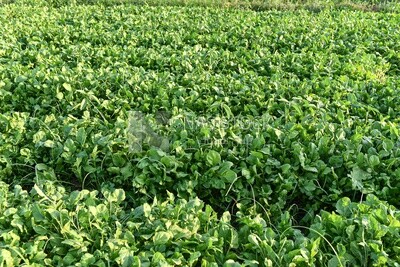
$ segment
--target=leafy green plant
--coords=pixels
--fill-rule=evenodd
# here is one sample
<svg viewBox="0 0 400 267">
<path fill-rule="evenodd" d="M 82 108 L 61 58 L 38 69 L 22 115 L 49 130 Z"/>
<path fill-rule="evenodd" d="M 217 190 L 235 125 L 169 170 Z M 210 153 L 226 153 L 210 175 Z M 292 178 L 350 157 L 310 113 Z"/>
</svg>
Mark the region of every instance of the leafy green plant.
<svg viewBox="0 0 400 267">
<path fill-rule="evenodd" d="M 399 46 L 398 18 L 396 13 L 352 11 L 334 6 L 314 12 L 304 9 L 296 10 L 256 12 L 246 9 L 229 9 L 148 5 L 53 1 L 49 3 L 26 0 L 0 6 L 0 19 L 0 265 L 53 265 L 196 266 L 399 266 L 398 221 L 400 175 L 399 110 Z"/>
</svg>

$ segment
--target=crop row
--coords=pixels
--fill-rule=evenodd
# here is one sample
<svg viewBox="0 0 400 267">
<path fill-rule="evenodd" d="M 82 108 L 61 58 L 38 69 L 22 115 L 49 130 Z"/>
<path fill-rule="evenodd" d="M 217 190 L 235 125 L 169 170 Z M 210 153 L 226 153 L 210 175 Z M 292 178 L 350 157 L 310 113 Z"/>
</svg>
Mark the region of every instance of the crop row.
<svg viewBox="0 0 400 267">
<path fill-rule="evenodd" d="M 310 227 L 295 226 L 288 211 L 284 212 L 279 219 L 279 223 L 272 225 L 258 214 L 249 214 L 245 208 L 237 213 L 233 225 L 230 213 L 226 212 L 220 217 L 207 205 L 197 198 L 188 200 L 176 199 L 171 193 L 164 203 L 154 200 L 151 204 L 146 203 L 128 210 L 123 205 L 126 195 L 122 189 L 103 188 L 99 198 L 99 192 L 86 190 L 69 192 L 51 182 L 46 182 L 39 186 L 35 185 L 29 193 L 18 186 L 11 188 L 0 181 L 0 196 L 2 200 L 0 207 L 0 226 L 1 234 L 0 263 L 5 266 L 187 266 L 224 266 L 323 266 L 344 266 L 348 264 L 359 266 L 373 262 L 377 266 L 397 266 L 399 261 L 400 215 L 396 209 L 370 195 L 361 203 L 355 203 L 344 197 L 336 205 L 336 213 L 321 212 L 313 221 Z M 364 250 L 364 254 L 360 249 L 360 242 Z M 305 227 L 307 234 L 302 233 Z"/>
<path fill-rule="evenodd" d="M 140 190 L 156 194 L 160 184 L 167 189 L 177 187 L 182 194 L 193 190 L 205 197 L 214 189 L 227 191 L 231 184 L 236 197 L 249 197 L 252 185 L 259 187 L 257 194 L 264 199 L 281 199 L 283 207 L 304 194 L 334 201 L 342 194 L 350 196 L 357 193 L 378 192 L 383 199 L 396 202 L 398 197 L 392 192 L 398 185 L 399 160 L 398 125 L 399 110 L 397 53 L 399 33 L 395 27 L 398 22 L 398 14 L 381 14 L 354 12 L 324 12 L 317 15 L 303 11 L 293 13 L 273 12 L 265 13 L 195 9 L 120 7 L 109 8 L 80 6 L 60 9 L 24 7 L 22 12 L 17 12 L 17 6 L 2 7 L 1 78 L 2 144 L 3 172 L 8 174 L 8 181 L 33 173 L 16 164 L 46 163 L 62 176 L 74 173 L 79 183 L 112 180 L 120 184 L 131 183 Z M 132 110 L 152 115 L 165 112 L 170 120 L 164 125 L 155 125 L 172 145 L 167 155 L 154 155 L 129 153 L 129 115 Z M 202 115 L 208 122 L 200 130 L 184 126 L 181 117 L 197 122 Z M 203 161 L 211 151 L 216 151 L 222 159 L 213 166 Z M 227 165 L 236 174 L 225 180 L 220 178 Z M 176 165 L 157 163 L 163 157 L 172 158 Z M 226 122 L 214 128 L 212 120 L 219 117 Z M 251 123 L 251 128 L 245 129 L 233 119 Z M 222 147 L 218 140 L 231 140 Z M 152 167 L 152 171 L 147 170 L 146 160 Z M 42 25 L 38 31 L 31 25 Z M 200 144 L 204 141 L 209 142 L 207 147 Z"/>
<path fill-rule="evenodd" d="M 122 212 L 130 213 L 129 208 L 149 205 L 154 198 L 165 199 L 172 194 L 181 200 L 198 198 L 216 212 L 214 225 L 224 234 L 224 223 L 243 226 L 246 232 L 250 230 L 239 216 L 261 217 L 264 222 L 253 232 L 239 238 L 244 247 L 219 248 L 223 241 L 208 241 L 220 256 L 210 256 L 200 248 L 195 248 L 206 261 L 224 264 L 229 259 L 243 263 L 261 257 L 272 259 L 262 264 L 287 265 L 300 253 L 316 256 L 318 234 L 349 236 L 341 241 L 333 240 L 336 257 L 327 256 L 328 245 L 316 261 L 332 260 L 331 266 L 338 266 L 342 261 L 354 265 L 370 262 L 393 265 L 398 259 L 398 222 L 391 222 L 398 217 L 400 177 L 399 72 L 400 16 L 395 13 L 376 13 L 332 10 L 315 13 L 304 11 L 278 12 L 261 12 L 199 8 L 143 7 L 125 5 L 106 7 L 99 5 L 53 7 L 11 4 L 0 7 L 0 180 L 16 188 L 31 189 L 45 199 L 47 194 L 36 191 L 50 182 L 62 188 L 60 198 L 68 198 L 70 194 L 92 195 L 94 191 L 70 193 L 76 189 L 102 190 L 107 187 L 125 188 Z M 160 234 L 163 244 L 141 243 L 139 247 L 190 265 L 185 255 L 172 256 L 160 247 L 171 241 L 171 234 L 164 231 Z M 274 231 L 277 235 L 291 228 L 294 245 L 285 251 L 286 239 L 282 238 L 277 245 L 266 241 L 272 233 L 262 227 L 279 225 L 283 220 L 286 226 Z M 377 219 L 385 230 L 360 245 L 366 221 L 378 228 Z M 72 264 L 64 252 L 51 251 L 49 264 Z M 33 225 L 27 230 L 14 221 L 11 226 L 27 236 L 38 234 Z M 370 208 L 356 202 L 386 207 L 373 218 L 367 217 Z M 19 220 L 14 202 L 3 209 L 13 208 L 6 220 Z M 344 201 L 356 209 L 346 214 L 338 205 Z M 218 258 L 232 250 L 246 257 Z M 104 257 L 87 251 L 91 264 Z M 122 255 L 113 254 L 110 244 L 111 258 L 122 265 Z M 148 255 L 142 255 L 128 260 L 146 262 Z M 185 242 L 186 247 L 205 241 L 197 239 Z M 290 249 L 297 251 L 288 258 L 281 257 Z M 38 223 L 45 222 L 44 215 L 35 214 Z M 213 236 L 204 220 L 204 234 Z M 186 202 L 170 204 L 179 210 Z M 303 225 L 313 226 L 309 237 Z M 95 202 L 99 205 L 107 196 L 103 194 Z M 48 211 L 48 217 L 63 215 L 56 212 Z M 232 215 L 232 222 L 223 222 L 228 214 Z M 361 236 L 351 236 L 358 226 Z M 140 234 L 153 231 L 140 227 Z M 381 255 L 389 255 L 389 262 L 384 262 Z M 167 209 L 160 219 L 171 215 Z M 339 230 L 328 230 L 331 223 Z M 117 213 L 115 221 L 124 221 Z M 65 208 L 75 213 L 73 205 Z M 128 235 L 120 242 L 130 242 Z M 257 249 L 261 250 L 254 255 L 249 251 Z M 386 211 L 393 217 L 382 217 Z M 4 237 L 15 245 L 12 237 Z M 2 236 L 9 230 L 0 229 Z M 2 250 L 2 257 L 10 255 Z M 340 216 L 329 213 L 336 210 Z M 83 207 L 93 213 L 93 208 Z M 113 228 L 106 235 L 118 230 Z"/>
</svg>

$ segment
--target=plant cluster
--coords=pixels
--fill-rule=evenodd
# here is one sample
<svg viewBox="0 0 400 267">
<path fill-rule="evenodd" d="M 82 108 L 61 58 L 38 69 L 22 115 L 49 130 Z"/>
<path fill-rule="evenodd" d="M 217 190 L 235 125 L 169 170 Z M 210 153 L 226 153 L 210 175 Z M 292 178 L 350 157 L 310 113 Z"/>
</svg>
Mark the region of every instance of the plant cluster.
<svg viewBox="0 0 400 267">
<path fill-rule="evenodd" d="M 153 266 L 399 266 L 400 139 L 399 52 L 400 36 L 398 14 L 335 10 L 314 13 L 305 10 L 256 12 L 245 10 L 187 7 L 77 5 L 48 6 L 28 1 L 0 6 L 0 265 Z"/>
</svg>

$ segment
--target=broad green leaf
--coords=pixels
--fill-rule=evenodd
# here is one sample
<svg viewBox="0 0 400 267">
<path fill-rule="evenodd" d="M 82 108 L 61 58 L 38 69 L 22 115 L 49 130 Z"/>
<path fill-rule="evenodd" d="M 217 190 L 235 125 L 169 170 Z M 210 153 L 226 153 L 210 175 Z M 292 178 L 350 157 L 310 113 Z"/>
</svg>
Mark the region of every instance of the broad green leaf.
<svg viewBox="0 0 400 267">
<path fill-rule="evenodd" d="M 46 140 L 43 145 L 46 147 L 51 148 L 55 147 L 55 142 L 51 140 Z"/>
<path fill-rule="evenodd" d="M 282 172 L 282 173 L 286 174 L 290 170 L 291 166 L 290 164 L 284 164 L 281 166 Z"/>
<path fill-rule="evenodd" d="M 134 261 L 134 257 L 132 251 L 128 251 L 130 250 L 126 248 L 122 248 L 119 252 L 119 263 L 120 261 L 121 266 L 125 267 L 129 267 L 133 266 Z"/>
<path fill-rule="evenodd" d="M 194 264 L 201 256 L 202 255 L 201 252 L 197 251 L 195 251 L 195 252 L 191 254 L 189 259 L 189 263 Z"/>
<path fill-rule="evenodd" d="M 45 199 L 50 199 L 47 196 L 40 187 L 36 184 L 35 184 L 32 191 L 39 195 L 41 197 Z"/>
<path fill-rule="evenodd" d="M 260 238 L 258 236 L 254 234 L 250 234 L 248 237 L 248 241 L 252 244 L 258 247 L 259 246 L 259 242 Z"/>
<path fill-rule="evenodd" d="M 366 179 L 368 174 L 364 171 L 358 167 L 354 167 L 352 171 L 349 175 L 350 179 L 351 178 L 353 189 L 361 190 L 364 189 L 363 180 Z"/>
<path fill-rule="evenodd" d="M 149 204 L 145 203 L 144 205 L 143 203 L 143 212 L 145 217 L 149 217 L 151 213 L 152 208 L 151 207 Z"/>
<path fill-rule="evenodd" d="M 169 242 L 169 240 L 174 236 L 169 232 L 159 231 L 161 232 L 156 232 L 153 237 L 153 241 L 155 245 L 163 245 Z"/>
<path fill-rule="evenodd" d="M 331 258 L 328 262 L 328 267 L 334 267 L 343 266 L 345 265 L 341 264 L 340 259 L 339 259 L 335 256 Z"/>
<path fill-rule="evenodd" d="M 67 91 L 72 91 L 72 89 L 71 85 L 67 83 L 63 83 L 63 88 Z"/>
<path fill-rule="evenodd" d="M 312 242 L 310 252 L 310 257 L 313 258 L 316 256 L 319 251 L 319 248 L 321 239 L 319 236 L 317 239 Z"/>
<path fill-rule="evenodd" d="M 304 170 L 316 173 L 318 172 L 318 169 L 315 167 L 310 166 L 306 165 L 308 166 L 304 166 Z"/>
<path fill-rule="evenodd" d="M 346 216 L 346 215 L 350 209 L 351 201 L 348 197 L 344 197 L 337 202 L 336 206 L 335 206 L 337 210 L 340 215 Z"/>
<path fill-rule="evenodd" d="M 116 189 L 111 192 L 107 190 L 103 192 L 104 195 L 107 200 L 107 201 L 111 202 L 120 203 L 124 200 L 125 200 L 125 191 L 121 189 Z"/>
<path fill-rule="evenodd" d="M 316 184 L 315 186 L 314 181 L 308 181 L 304 183 L 304 189 L 308 192 L 313 193 L 311 192 L 315 191 L 316 187 Z"/>
<path fill-rule="evenodd" d="M 225 262 L 223 266 L 226 267 L 238 267 L 242 266 L 242 265 L 238 263 L 233 260 L 229 259 L 231 260 L 228 260 Z"/>
<path fill-rule="evenodd" d="M 221 157 L 219 153 L 213 150 L 211 150 L 207 153 L 206 157 L 206 161 L 209 166 L 215 166 L 221 162 Z"/>
<path fill-rule="evenodd" d="M 56 95 L 57 99 L 62 100 L 64 98 L 64 94 L 62 92 L 58 92 Z"/>
<path fill-rule="evenodd" d="M 87 134 L 84 128 L 79 128 L 78 132 L 77 130 L 77 135 L 76 137 L 78 142 L 82 145 L 85 143 L 87 136 Z"/>
<path fill-rule="evenodd" d="M 63 264 L 68 265 L 68 266 L 72 265 L 72 263 L 76 262 L 79 260 L 75 257 L 77 256 L 72 255 L 75 253 L 69 252 L 68 252 L 66 256 L 63 259 Z"/>
<path fill-rule="evenodd" d="M 25 75 L 21 75 L 15 78 L 15 82 L 18 83 L 24 82 L 28 80 L 28 77 L 24 76 Z"/>
<path fill-rule="evenodd" d="M 46 164 L 38 163 L 40 164 L 36 164 L 35 168 L 39 171 L 45 170 L 49 169 L 48 168 Z"/>
<path fill-rule="evenodd" d="M 13 262 L 13 258 L 11 253 L 10 251 L 5 249 L 1 249 L 0 252 L 0 265 L 6 267 L 12 267 L 14 266 Z"/>
<path fill-rule="evenodd" d="M 120 153 L 116 153 L 112 155 L 112 160 L 114 165 L 118 167 L 123 167 L 125 165 L 126 161 L 124 158 L 124 156 Z"/>
<path fill-rule="evenodd" d="M 237 175 L 234 171 L 230 170 L 226 170 L 228 171 L 224 171 L 221 175 L 227 183 L 231 183 L 235 181 L 237 179 Z"/>
<path fill-rule="evenodd" d="M 378 156 L 374 155 L 371 155 L 369 158 L 369 160 L 371 167 L 374 167 L 379 165 L 380 164 L 380 160 Z"/>
</svg>

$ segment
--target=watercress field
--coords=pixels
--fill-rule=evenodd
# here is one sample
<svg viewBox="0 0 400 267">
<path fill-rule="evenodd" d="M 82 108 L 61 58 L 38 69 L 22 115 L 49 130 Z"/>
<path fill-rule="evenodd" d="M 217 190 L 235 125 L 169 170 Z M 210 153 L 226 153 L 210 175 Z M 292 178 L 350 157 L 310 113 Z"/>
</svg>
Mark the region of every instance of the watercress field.
<svg viewBox="0 0 400 267">
<path fill-rule="evenodd" d="M 243 9 L 129 5 L 50 5 L 37 1 L 23 1 L 0 6 L 0 266 L 400 266 L 400 27 L 399 12 L 370 12 L 347 9 L 299 10 L 257 12 Z"/>
</svg>

